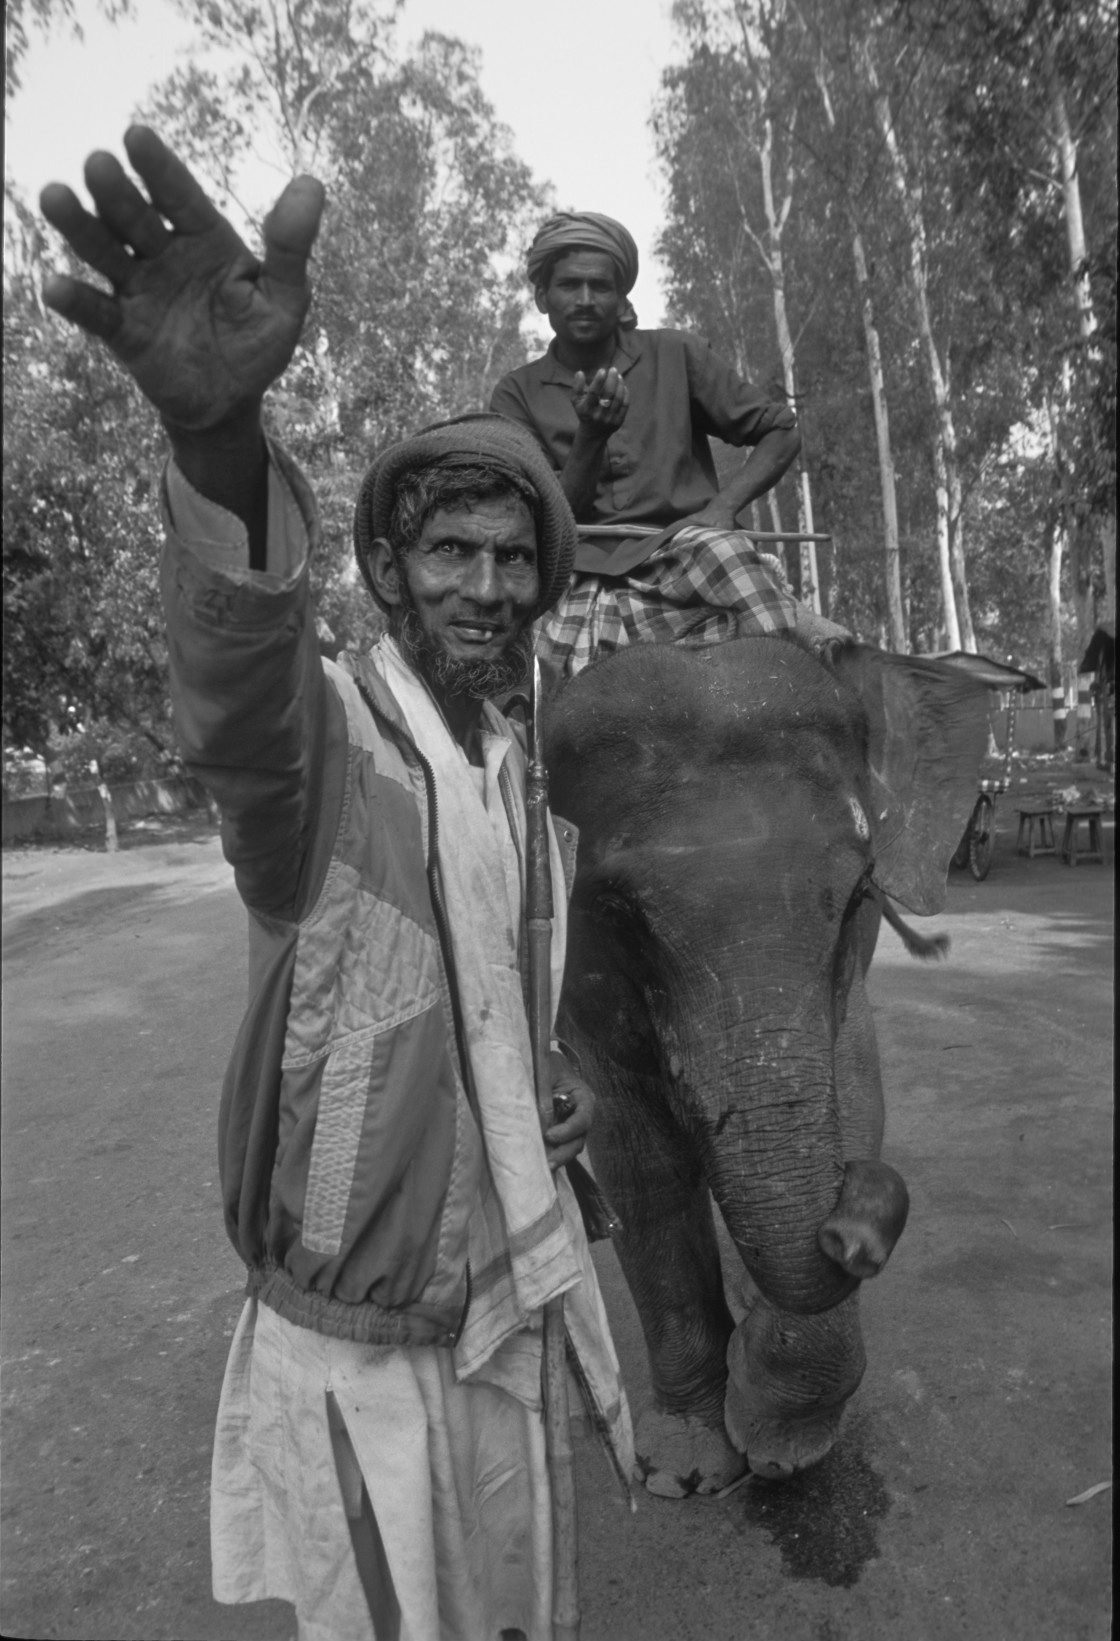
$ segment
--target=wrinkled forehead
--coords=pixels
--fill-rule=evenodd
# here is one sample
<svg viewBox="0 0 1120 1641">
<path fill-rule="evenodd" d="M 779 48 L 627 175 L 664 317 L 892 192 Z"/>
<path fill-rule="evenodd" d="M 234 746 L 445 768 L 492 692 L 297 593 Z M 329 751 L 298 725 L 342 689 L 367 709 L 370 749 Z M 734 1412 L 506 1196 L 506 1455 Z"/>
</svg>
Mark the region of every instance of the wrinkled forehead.
<svg viewBox="0 0 1120 1641">
<path fill-rule="evenodd" d="M 523 499 L 508 492 L 460 498 L 447 505 L 437 505 L 427 514 L 422 531 L 423 538 L 445 533 L 466 541 L 488 542 L 537 548 L 537 528 L 530 509 Z"/>
<path fill-rule="evenodd" d="M 591 280 L 607 279 L 617 288 L 620 280 L 619 268 L 613 257 L 607 252 L 588 249 L 576 248 L 557 255 L 550 276 L 550 283 L 562 277 Z"/>
</svg>

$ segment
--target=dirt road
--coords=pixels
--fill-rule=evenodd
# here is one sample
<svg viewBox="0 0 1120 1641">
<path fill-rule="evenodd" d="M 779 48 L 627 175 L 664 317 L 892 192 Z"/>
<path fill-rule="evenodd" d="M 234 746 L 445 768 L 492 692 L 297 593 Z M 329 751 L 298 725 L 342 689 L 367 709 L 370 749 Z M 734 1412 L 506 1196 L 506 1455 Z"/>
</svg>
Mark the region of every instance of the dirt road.
<svg viewBox="0 0 1120 1641">
<path fill-rule="evenodd" d="M 720 1501 L 641 1499 L 632 1518 L 616 1500 L 599 1454 L 580 1450 L 583 1641 L 1101 1641 L 1110 1632 L 1110 1491 L 1075 1506 L 1065 1502 L 1110 1477 L 1112 829 L 1107 827 L 1107 866 L 1017 860 L 1004 833 L 986 884 L 953 873 L 947 913 L 921 926 L 952 934 L 951 962 L 922 967 L 886 932 L 872 973 L 889 1103 L 886 1153 L 911 1186 L 911 1222 L 889 1268 L 862 1296 L 869 1367 L 838 1448 L 819 1470 L 782 1488 L 753 1481 Z M 240 1305 L 241 1271 L 221 1226 L 215 1155 L 216 1092 L 244 999 L 243 918 L 212 835 L 107 856 L 64 849 L 5 853 L 4 1355 L 2 1632 L 8 1636 L 157 1641 L 290 1641 L 295 1624 L 286 1605 L 223 1609 L 209 1598 L 207 1503 L 210 1438 L 227 1342 Z M 609 1250 L 600 1265 L 633 1403 L 645 1397 L 644 1357 L 630 1303 Z"/>
</svg>

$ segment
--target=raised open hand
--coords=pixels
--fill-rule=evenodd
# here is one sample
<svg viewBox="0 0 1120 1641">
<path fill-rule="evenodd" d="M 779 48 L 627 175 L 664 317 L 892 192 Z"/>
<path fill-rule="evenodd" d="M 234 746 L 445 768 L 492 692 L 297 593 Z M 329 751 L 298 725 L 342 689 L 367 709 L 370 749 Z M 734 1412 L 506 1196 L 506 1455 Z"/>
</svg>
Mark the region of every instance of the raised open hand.
<svg viewBox="0 0 1120 1641">
<path fill-rule="evenodd" d="M 49 184 L 40 195 L 43 214 L 87 264 L 111 282 L 112 294 L 65 275 L 52 275 L 44 285 L 44 300 L 53 310 L 107 344 L 170 427 L 197 433 L 211 429 L 260 398 L 286 367 L 295 348 L 310 299 L 307 264 L 321 218 L 325 191 L 315 179 L 303 175 L 287 185 L 266 221 L 264 262 L 255 258 L 185 166 L 152 130 L 136 125 L 123 139 L 128 157 L 149 192 L 146 199 L 112 154 L 97 151 L 88 158 L 83 174 L 97 211 L 90 214 L 66 185 Z"/>
<path fill-rule="evenodd" d="M 582 370 L 575 373 L 571 395 L 572 403 L 581 424 L 590 433 L 604 439 L 619 428 L 625 420 L 629 404 L 629 393 L 621 373 L 613 366 L 608 369 L 599 369 L 588 382 Z"/>
</svg>

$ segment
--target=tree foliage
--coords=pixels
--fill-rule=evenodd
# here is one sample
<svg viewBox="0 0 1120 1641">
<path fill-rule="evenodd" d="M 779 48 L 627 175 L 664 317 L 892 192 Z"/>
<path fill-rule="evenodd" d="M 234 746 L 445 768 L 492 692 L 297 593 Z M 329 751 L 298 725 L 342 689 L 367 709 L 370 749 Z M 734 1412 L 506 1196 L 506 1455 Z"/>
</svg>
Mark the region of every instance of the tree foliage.
<svg viewBox="0 0 1120 1641">
<path fill-rule="evenodd" d="M 968 583 L 977 600 L 976 642 L 1040 667 L 1046 651 L 1045 609 L 1038 615 L 1057 489 L 1053 456 L 1042 434 L 1056 382 L 1074 366 L 1066 410 L 1064 460 L 1081 513 L 1114 505 L 1114 453 L 1115 337 L 1115 157 L 1115 13 L 1109 5 L 1047 0 L 680 0 L 674 9 L 684 60 L 666 73 L 653 125 L 668 186 L 663 241 L 674 320 L 701 330 L 757 379 L 775 384 L 777 341 L 754 242 L 765 230 L 757 161 L 766 136 L 749 56 L 761 52 L 769 62 L 767 116 L 790 172 L 791 213 L 783 231 L 785 297 L 797 351 L 798 410 L 819 528 L 833 533 L 835 551 L 825 569 L 831 613 L 880 641 L 887 631 L 876 432 L 852 238 L 860 233 L 881 354 L 897 488 L 901 564 L 910 641 L 920 649 L 944 647 L 943 610 L 934 547 L 937 419 L 911 297 L 910 238 L 874 105 L 874 85 L 888 99 L 899 149 L 924 228 L 924 274 L 933 342 L 941 359 L 955 430 L 961 494 L 952 526 L 965 546 Z M 1097 330 L 1090 346 L 1080 338 L 1066 243 L 1065 207 L 1045 118 L 1047 74 L 1056 62 L 1076 136 Z"/>
<path fill-rule="evenodd" d="M 376 452 L 417 425 L 485 406 L 496 377 L 525 359 L 523 251 L 546 202 L 479 89 L 477 55 L 457 40 L 430 33 L 407 58 L 395 51 L 395 9 L 359 0 L 180 0 L 195 26 L 199 49 L 152 94 L 145 116 L 178 149 L 253 241 L 257 216 L 291 175 L 310 170 L 327 185 L 329 204 L 313 263 L 314 299 L 296 357 L 266 404 L 270 427 L 299 459 L 319 498 L 324 544 L 313 565 L 324 649 L 365 644 L 380 623 L 353 565 L 351 518 L 360 477 Z M 12 195 L 6 246 L 4 573 L 7 633 L 4 662 L 6 739 L 57 758 L 63 746 L 106 759 L 118 777 L 146 745 L 156 760 L 171 745 L 156 578 L 161 529 L 156 488 L 165 445 L 153 413 L 104 351 L 42 310 L 37 293 L 45 266 L 66 264 L 59 246 L 46 248 L 34 218 Z M 70 16 L 66 0 L 26 0 L 46 23 Z M 261 160 L 274 167 L 261 183 Z"/>
<path fill-rule="evenodd" d="M 130 382 L 101 351 L 42 308 L 37 297 L 43 247 L 35 223 L 17 199 L 9 197 L 3 354 L 5 441 L 3 572 L 5 625 L 3 665 L 5 740 L 53 760 L 66 736 L 80 728 L 91 737 L 87 759 L 111 742 L 134 772 L 166 763 L 173 755 L 164 676 L 165 656 L 157 584 L 160 525 L 156 488 L 162 440 L 150 411 Z"/>
</svg>

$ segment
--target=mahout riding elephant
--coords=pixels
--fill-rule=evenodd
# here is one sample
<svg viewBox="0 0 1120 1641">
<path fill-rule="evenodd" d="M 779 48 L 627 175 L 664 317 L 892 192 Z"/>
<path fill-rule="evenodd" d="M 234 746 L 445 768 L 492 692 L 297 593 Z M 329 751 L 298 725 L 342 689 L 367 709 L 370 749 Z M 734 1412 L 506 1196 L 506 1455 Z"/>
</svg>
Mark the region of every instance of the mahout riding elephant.
<svg viewBox="0 0 1120 1641">
<path fill-rule="evenodd" d="M 719 1490 L 745 1470 L 780 1479 L 819 1461 L 830 1448 L 865 1365 L 858 1310 L 860 1281 L 880 1271 L 906 1221 L 906 1186 L 880 1158 L 884 1101 L 865 977 L 884 914 L 919 956 L 940 947 L 910 931 L 884 897 L 925 915 L 943 907 L 948 863 L 973 800 L 987 736 L 986 691 L 950 664 L 833 642 L 822 659 L 796 639 L 753 636 L 703 648 L 649 644 L 627 648 L 584 671 L 550 701 L 545 720 L 552 807 L 581 828 L 560 1028 L 600 1096 L 590 1156 L 623 1225 L 615 1244 L 641 1320 L 650 1361 L 654 1405 L 639 1420 L 636 1448 L 649 1490 L 671 1496 Z M 713 1196 L 740 1257 L 743 1317 L 736 1323 L 728 1306 L 711 1205 Z"/>
</svg>

